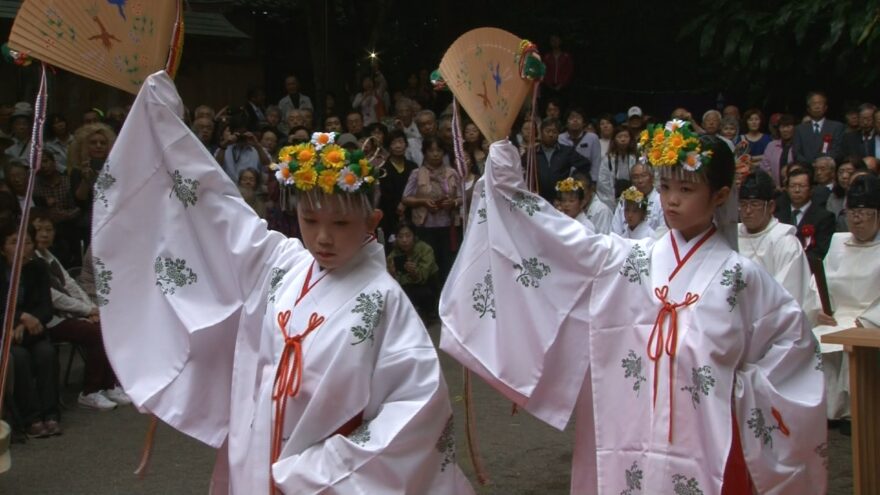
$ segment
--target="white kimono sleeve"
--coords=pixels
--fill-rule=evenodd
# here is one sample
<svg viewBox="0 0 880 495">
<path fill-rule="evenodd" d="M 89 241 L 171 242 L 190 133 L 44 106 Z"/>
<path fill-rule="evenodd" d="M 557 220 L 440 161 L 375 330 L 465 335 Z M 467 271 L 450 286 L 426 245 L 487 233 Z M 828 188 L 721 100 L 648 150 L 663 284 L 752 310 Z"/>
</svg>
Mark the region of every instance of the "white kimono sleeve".
<svg viewBox="0 0 880 495">
<path fill-rule="evenodd" d="M 827 435 L 824 378 L 816 351 L 818 349 L 809 324 L 798 304 L 780 291 L 768 273 L 756 269 L 747 290 L 751 290 L 759 307 L 770 309 L 762 316 L 756 318 L 746 336 L 746 352 L 736 376 L 734 395 L 735 407 L 745 460 L 758 494 L 824 494 L 827 478 L 825 453 Z"/>
<path fill-rule="evenodd" d="M 442 376 L 436 351 L 414 309 L 400 289 L 387 292 L 388 298 L 377 335 L 384 335 L 377 353 L 374 370 L 364 370 L 372 376 L 369 402 L 364 410 L 363 424 L 347 437 L 337 434 L 308 448 L 301 454 L 280 459 L 272 467 L 273 480 L 286 493 L 302 495 L 317 494 L 381 493 L 470 494 L 472 490 L 455 462 L 454 435 L 447 388 Z"/>
<path fill-rule="evenodd" d="M 162 71 L 147 78 L 96 184 L 92 244 L 103 333 L 107 354 L 121 383 L 138 407 L 149 411 L 181 431 L 214 447 L 220 446 L 228 431 L 233 354 L 239 326 L 247 325 L 245 303 L 262 298 L 269 268 L 276 258 L 302 255 L 301 245 L 267 229 L 241 197 L 225 173 L 179 117 L 182 104 L 171 79 Z M 258 318 L 253 331 L 260 331 Z"/>
<path fill-rule="evenodd" d="M 485 176 L 475 186 L 474 202 L 462 247 L 441 295 L 440 312 L 443 322 L 441 348 L 484 379 L 510 399 L 541 419 L 560 429 L 567 423 L 584 379 L 589 360 L 588 319 L 588 294 L 593 280 L 623 260 L 631 242 L 614 237 L 588 234 L 580 223 L 559 212 L 537 195 L 528 192 L 523 184 L 519 153 L 508 141 L 492 143 L 487 160 Z"/>
<path fill-rule="evenodd" d="M 777 268 L 773 276 L 795 299 L 799 303 L 806 314 L 811 326 L 815 326 L 818 313 L 821 309 L 818 292 L 813 281 L 810 266 L 802 247 L 796 237 L 792 235 L 784 235 L 774 247 L 772 254 L 773 258 L 773 266 Z"/>
</svg>

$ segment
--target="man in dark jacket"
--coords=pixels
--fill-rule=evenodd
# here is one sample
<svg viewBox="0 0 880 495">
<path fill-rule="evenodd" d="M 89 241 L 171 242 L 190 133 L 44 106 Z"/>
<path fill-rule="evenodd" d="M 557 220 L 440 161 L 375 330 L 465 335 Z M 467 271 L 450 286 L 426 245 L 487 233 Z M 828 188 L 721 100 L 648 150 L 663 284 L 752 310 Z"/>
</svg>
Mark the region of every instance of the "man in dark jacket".
<svg viewBox="0 0 880 495">
<path fill-rule="evenodd" d="M 794 167 L 789 173 L 786 191 L 778 200 L 775 215 L 780 222 L 796 226 L 796 235 L 804 247 L 806 255 L 816 257 L 820 259 L 824 258 L 830 246 L 831 239 L 835 230 L 835 216 L 812 197 L 812 185 L 810 169 L 802 167 Z"/>
<path fill-rule="evenodd" d="M 555 187 L 556 183 L 570 176 L 573 172 L 590 173 L 590 162 L 580 154 L 572 147 L 559 144 L 558 139 L 560 132 L 558 120 L 547 118 L 541 124 L 540 145 L 537 150 L 537 159 L 539 194 L 549 202 L 553 202 L 556 196 Z"/>
</svg>

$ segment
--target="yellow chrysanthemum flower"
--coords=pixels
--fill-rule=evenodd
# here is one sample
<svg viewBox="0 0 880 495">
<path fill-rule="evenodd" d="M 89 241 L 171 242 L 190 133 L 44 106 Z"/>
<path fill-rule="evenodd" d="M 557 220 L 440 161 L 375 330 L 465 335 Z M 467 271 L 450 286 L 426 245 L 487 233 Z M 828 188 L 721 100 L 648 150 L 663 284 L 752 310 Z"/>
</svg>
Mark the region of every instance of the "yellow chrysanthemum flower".
<svg viewBox="0 0 880 495">
<path fill-rule="evenodd" d="M 662 155 L 662 148 L 658 147 L 653 147 L 650 151 L 648 155 L 649 162 L 653 165 L 661 165 Z"/>
<path fill-rule="evenodd" d="M 647 129 L 641 131 L 638 144 L 643 147 L 648 141 L 650 137 L 650 135 Z"/>
<path fill-rule="evenodd" d="M 291 155 L 294 150 L 294 146 L 285 146 L 279 150 L 278 154 L 278 158 L 280 162 L 285 163 L 289 163 L 291 160 Z"/>
<path fill-rule="evenodd" d="M 326 169 L 321 171 L 318 179 L 318 185 L 325 194 L 329 194 L 333 193 L 334 188 L 336 185 L 338 179 L 339 173 L 338 171 L 331 169 Z"/>
<path fill-rule="evenodd" d="M 674 165 L 678 163 L 678 151 L 670 148 L 663 152 L 662 161 L 662 165 Z"/>
<path fill-rule="evenodd" d="M 321 162 L 327 167 L 335 170 L 339 170 L 345 166 L 346 162 L 346 150 L 335 144 L 325 145 L 321 154 Z"/>
<path fill-rule="evenodd" d="M 665 133 L 661 130 L 656 130 L 652 140 L 652 147 L 658 147 L 656 148 L 662 147 L 664 143 L 666 138 Z"/>
<path fill-rule="evenodd" d="M 677 153 L 680 149 L 686 145 L 685 139 L 681 133 L 676 132 L 671 135 L 667 141 L 667 145 L 669 149 L 674 149 Z"/>
<path fill-rule="evenodd" d="M 293 147 L 291 155 L 300 167 L 310 168 L 315 164 L 317 157 L 317 152 L 311 144 L 307 143 L 303 143 Z"/>
<path fill-rule="evenodd" d="M 309 191 L 315 186 L 318 176 L 316 171 L 311 167 L 302 167 L 294 173 L 293 176 L 294 183 L 298 189 L 305 191 Z"/>
</svg>

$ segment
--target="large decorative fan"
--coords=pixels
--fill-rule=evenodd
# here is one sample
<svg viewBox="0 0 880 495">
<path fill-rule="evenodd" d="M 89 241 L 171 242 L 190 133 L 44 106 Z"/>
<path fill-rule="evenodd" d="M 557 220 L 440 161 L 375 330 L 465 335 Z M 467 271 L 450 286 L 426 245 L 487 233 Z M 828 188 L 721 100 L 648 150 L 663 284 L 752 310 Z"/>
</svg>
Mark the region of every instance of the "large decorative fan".
<svg viewBox="0 0 880 495">
<path fill-rule="evenodd" d="M 495 28 L 478 28 L 462 35 L 450 46 L 440 63 L 440 74 L 446 85 L 489 141 L 493 142 L 507 137 L 525 99 L 532 89 L 535 81 L 543 76 L 543 68 L 534 45 L 506 31 Z"/>
<path fill-rule="evenodd" d="M 131 93 L 137 93 L 144 79 L 155 71 L 165 68 L 173 76 L 179 60 L 183 32 L 181 0 L 25 0 L 16 16 L 9 41 L 9 47 L 52 65 L 105 83 Z"/>
</svg>

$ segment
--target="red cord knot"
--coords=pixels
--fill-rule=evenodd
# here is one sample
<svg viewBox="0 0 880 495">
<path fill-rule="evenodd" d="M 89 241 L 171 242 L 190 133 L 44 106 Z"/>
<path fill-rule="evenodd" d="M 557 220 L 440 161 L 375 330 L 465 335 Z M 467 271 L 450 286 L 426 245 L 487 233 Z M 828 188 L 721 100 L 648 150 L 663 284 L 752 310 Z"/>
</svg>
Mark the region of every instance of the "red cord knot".
<svg viewBox="0 0 880 495">
<path fill-rule="evenodd" d="M 278 313 L 277 320 L 285 342 L 281 355 L 275 377 L 272 397 L 275 411 L 271 452 L 271 459 L 273 464 L 278 459 L 280 455 L 287 398 L 296 396 L 300 389 L 303 370 L 302 343 L 306 337 L 323 323 L 325 318 L 313 312 L 310 317 L 307 328 L 301 333 L 296 335 L 290 335 L 287 330 L 291 315 L 291 310 Z"/>
<path fill-rule="evenodd" d="M 685 296 L 684 301 L 677 303 L 671 302 L 667 299 L 669 291 L 668 285 L 661 288 L 655 288 L 655 295 L 661 303 L 661 307 L 659 311 L 647 344 L 647 354 L 650 360 L 654 362 L 653 398 L 652 405 L 656 405 L 660 361 L 664 353 L 669 356 L 669 418 L 668 441 L 672 443 L 673 431 L 673 417 L 674 411 L 673 407 L 674 391 L 674 361 L 677 350 L 678 336 L 678 309 L 689 306 L 697 302 L 701 296 L 688 292 Z"/>
<path fill-rule="evenodd" d="M 771 407 L 771 413 L 777 422 L 778 427 L 780 432 L 785 436 L 790 436 L 790 431 L 783 419 L 781 414 L 775 407 Z"/>
</svg>

